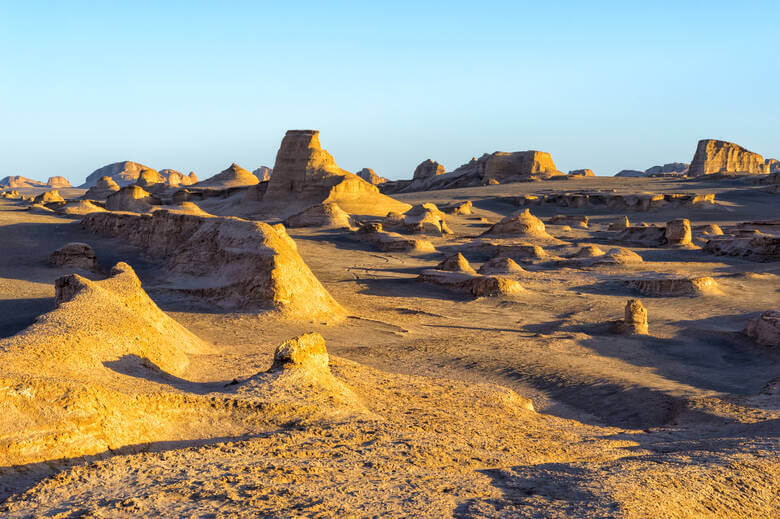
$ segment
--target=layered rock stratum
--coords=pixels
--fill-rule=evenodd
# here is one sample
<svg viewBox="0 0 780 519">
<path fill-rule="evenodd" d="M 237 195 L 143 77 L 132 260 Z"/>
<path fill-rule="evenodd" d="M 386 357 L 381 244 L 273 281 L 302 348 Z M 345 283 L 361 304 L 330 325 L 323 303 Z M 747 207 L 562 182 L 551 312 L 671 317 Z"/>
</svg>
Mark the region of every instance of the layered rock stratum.
<svg viewBox="0 0 780 519">
<path fill-rule="evenodd" d="M 698 176 L 722 173 L 764 174 L 769 172 L 768 167 L 762 156 L 734 143 L 712 139 L 704 139 L 699 141 L 696 151 L 690 165 L 689 174 L 693 176 Z"/>
</svg>

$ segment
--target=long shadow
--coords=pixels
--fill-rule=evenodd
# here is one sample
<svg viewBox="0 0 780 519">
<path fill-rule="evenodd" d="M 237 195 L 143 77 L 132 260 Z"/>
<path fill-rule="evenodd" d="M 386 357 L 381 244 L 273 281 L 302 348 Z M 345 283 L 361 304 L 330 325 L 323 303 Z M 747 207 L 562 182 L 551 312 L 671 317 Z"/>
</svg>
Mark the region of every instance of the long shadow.
<svg viewBox="0 0 780 519">
<path fill-rule="evenodd" d="M 40 315 L 49 312 L 54 309 L 54 298 L 31 298 L 29 299 L 12 299 L 0 300 L 0 338 L 13 336 L 34 323 Z"/>
<path fill-rule="evenodd" d="M 117 373 L 135 378 L 139 378 L 166 385 L 176 389 L 198 394 L 204 394 L 212 392 L 224 391 L 226 388 L 239 382 L 234 380 L 200 383 L 187 380 L 166 372 L 150 360 L 133 354 L 123 356 L 116 360 L 103 362 L 104 366 Z"/>
<path fill-rule="evenodd" d="M 11 497 L 24 492 L 41 481 L 57 473 L 73 467 L 86 465 L 115 456 L 135 454 L 144 452 L 153 453 L 192 447 L 197 447 L 228 442 L 244 441 L 256 438 L 266 438 L 278 433 L 278 429 L 261 433 L 255 433 L 236 436 L 227 436 L 204 439 L 185 440 L 150 442 L 126 446 L 101 453 L 70 458 L 54 459 L 42 462 L 0 467 L 0 503 L 4 502 Z"/>
<path fill-rule="evenodd" d="M 360 279 L 359 282 L 364 288 L 359 293 L 368 295 L 414 299 L 422 298 L 425 299 L 438 299 L 456 302 L 473 301 L 474 297 L 470 295 L 445 289 L 429 283 L 424 283 L 411 279 Z"/>
</svg>

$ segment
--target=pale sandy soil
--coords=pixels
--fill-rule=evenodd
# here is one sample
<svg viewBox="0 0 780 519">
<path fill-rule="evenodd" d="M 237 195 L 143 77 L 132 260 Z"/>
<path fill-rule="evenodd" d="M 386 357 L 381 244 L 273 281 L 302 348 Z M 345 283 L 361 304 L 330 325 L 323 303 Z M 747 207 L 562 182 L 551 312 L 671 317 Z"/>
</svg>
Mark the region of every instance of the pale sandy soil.
<svg viewBox="0 0 780 519">
<path fill-rule="evenodd" d="M 269 368 L 275 346 L 294 335 L 315 330 L 325 337 L 334 375 L 354 391 L 367 413 L 311 421 L 306 415 L 282 424 L 225 432 L 207 425 L 199 436 L 127 446 L 97 455 L 0 468 L 0 514 L 9 517 L 631 517 L 780 517 L 780 351 L 757 345 L 741 332 L 747 320 L 780 303 L 780 265 L 709 255 L 698 249 L 630 247 L 646 261 L 636 266 L 585 268 L 543 262 L 522 265 L 532 274 L 519 278 L 527 291 L 520 296 L 476 299 L 414 280 L 420 272 L 461 249 L 488 225 L 516 209 L 500 197 L 567 190 L 616 188 L 618 192 L 714 192 L 721 204 L 713 208 L 616 213 L 548 207 L 531 208 L 543 221 L 556 214 L 588 214 L 591 230 L 546 227 L 563 245 L 547 249 L 559 257 L 576 251 L 581 243 L 612 247 L 598 232 L 623 213 L 634 222 L 662 223 L 684 215 L 695 225 L 780 218 L 780 197 L 734 182 L 683 182 L 666 179 L 595 179 L 518 184 L 397 195 L 407 203 L 473 200 L 475 216 L 450 216 L 454 237 L 430 239 L 440 252 L 416 256 L 376 251 L 344 231 L 289 229 L 305 262 L 350 316 L 341 324 L 280 320 L 271 315 L 226 313 L 162 288 L 162 266 L 119 240 L 87 234 L 74 219 L 29 213 L 14 201 L 0 200 L 0 338 L 15 334 L 53 307 L 54 279 L 71 272 L 46 265 L 49 253 L 70 240 L 91 243 L 104 269 L 122 260 L 134 267 L 149 294 L 170 316 L 216 348 L 215 354 L 195 356 L 183 377 L 154 372 L 117 374 L 129 388 L 198 395 Z M 621 281 L 656 271 L 713 276 L 722 295 L 649 297 L 631 291 Z M 626 299 L 640 297 L 649 311 L 649 336 L 615 336 L 608 323 L 621 317 Z M 536 413 L 523 409 L 519 395 L 532 400 Z M 489 258 L 465 253 L 475 268 Z"/>
</svg>

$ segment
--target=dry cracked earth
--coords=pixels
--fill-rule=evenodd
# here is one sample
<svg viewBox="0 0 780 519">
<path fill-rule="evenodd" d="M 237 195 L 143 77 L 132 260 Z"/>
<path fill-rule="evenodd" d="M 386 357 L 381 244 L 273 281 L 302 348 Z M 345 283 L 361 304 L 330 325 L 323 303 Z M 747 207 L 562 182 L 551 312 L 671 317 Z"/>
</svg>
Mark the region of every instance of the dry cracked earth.
<svg viewBox="0 0 780 519">
<path fill-rule="evenodd" d="M 767 518 L 780 517 L 780 350 L 770 334 L 745 333 L 749 322 L 780 306 L 780 266 L 777 256 L 719 255 L 706 248 L 715 224 L 729 236 L 778 236 L 778 194 L 736 181 L 653 178 L 589 178 L 573 181 L 544 181 L 400 194 L 393 197 L 412 206 L 430 202 L 441 208 L 471 200 L 471 214 L 445 214 L 448 233 L 428 232 L 411 213 L 405 220 L 348 215 L 351 227 L 327 226 L 287 227 L 293 246 L 268 226 L 252 227 L 253 237 L 285 258 L 296 251 L 306 266 L 276 261 L 271 281 L 256 274 L 224 289 L 225 253 L 244 259 L 232 226 L 181 244 L 173 253 L 161 242 L 154 251 L 124 234 L 118 223 L 30 210 L 18 200 L 0 199 L 0 459 L 0 516 L 9 517 L 295 517 Z M 520 200 L 575 190 L 619 194 L 715 193 L 715 202 L 694 206 L 671 203 L 643 210 L 598 206 L 526 205 L 532 214 L 501 235 L 492 226 L 523 209 Z M 286 294 L 293 310 L 236 308 L 248 292 L 299 274 L 307 266 L 315 277 Z M 51 265 L 51 253 L 72 241 L 91 245 L 100 268 Z M 647 312 L 647 333 L 626 333 L 621 326 L 627 302 L 638 298 Z M 293 341 L 291 368 L 281 364 L 279 344 L 307 333 L 321 334 L 328 352 Z M 658 239 L 676 218 L 690 220 L 691 243 L 675 246 Z M 225 201 L 204 200 L 197 210 L 230 217 Z M 436 266 L 459 252 L 463 258 L 455 269 Z M 276 224 L 280 218 L 241 213 L 242 218 Z M 387 246 L 395 240 L 424 240 L 431 245 Z M 202 252 L 220 239 L 234 240 L 215 252 Z M 626 215 L 634 232 L 614 226 Z M 85 190 L 59 190 L 67 198 L 81 196 Z M 372 221 L 398 233 L 377 234 Z"/>
</svg>

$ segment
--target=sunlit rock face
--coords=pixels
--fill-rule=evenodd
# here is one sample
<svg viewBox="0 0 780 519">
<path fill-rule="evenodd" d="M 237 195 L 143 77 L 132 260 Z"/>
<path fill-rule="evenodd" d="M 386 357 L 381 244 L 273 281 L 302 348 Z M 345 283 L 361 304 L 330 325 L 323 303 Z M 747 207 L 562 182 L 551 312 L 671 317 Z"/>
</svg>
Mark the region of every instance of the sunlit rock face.
<svg viewBox="0 0 780 519">
<path fill-rule="evenodd" d="M 724 141 L 709 139 L 699 140 L 696 152 L 690 166 L 689 175 L 694 176 L 722 173 L 737 173 L 760 174 L 768 173 L 768 168 L 762 156 L 736 144 Z"/>
<path fill-rule="evenodd" d="M 417 166 L 413 174 L 413 179 L 424 179 L 433 177 L 447 173 L 444 166 L 437 162 L 430 159 L 426 159 Z"/>
</svg>

